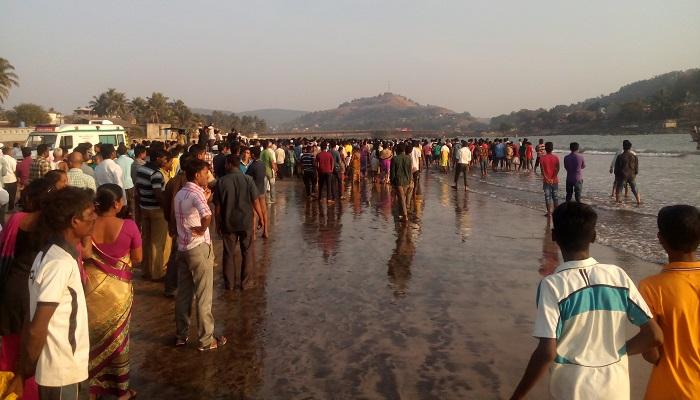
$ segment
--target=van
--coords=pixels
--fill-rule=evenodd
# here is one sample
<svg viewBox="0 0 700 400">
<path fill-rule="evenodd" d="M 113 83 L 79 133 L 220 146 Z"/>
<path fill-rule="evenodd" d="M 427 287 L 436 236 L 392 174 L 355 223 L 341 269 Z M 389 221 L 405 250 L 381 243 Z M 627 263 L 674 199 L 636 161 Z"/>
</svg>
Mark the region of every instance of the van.
<svg viewBox="0 0 700 400">
<path fill-rule="evenodd" d="M 31 149 L 34 155 L 39 144 L 47 144 L 51 150 L 61 147 L 65 152 L 71 152 L 81 143 L 89 142 L 93 145 L 98 143 L 107 144 L 111 144 L 116 147 L 121 143 L 127 143 L 128 138 L 125 129 L 119 125 L 114 125 L 110 120 L 90 120 L 88 124 L 37 125 L 34 131 L 30 133 L 24 145 Z"/>
</svg>

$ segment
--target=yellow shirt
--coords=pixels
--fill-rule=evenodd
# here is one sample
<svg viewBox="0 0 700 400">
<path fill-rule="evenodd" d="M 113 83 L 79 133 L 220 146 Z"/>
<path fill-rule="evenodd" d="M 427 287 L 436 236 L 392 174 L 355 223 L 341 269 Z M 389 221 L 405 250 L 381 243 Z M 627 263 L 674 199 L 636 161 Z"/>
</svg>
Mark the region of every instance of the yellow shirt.
<svg viewBox="0 0 700 400">
<path fill-rule="evenodd" d="M 645 399 L 655 400 L 672 399 L 676 400 L 689 399 L 700 399 L 700 262 L 677 262 L 666 265 L 661 273 L 648 277 L 640 282 L 639 289 L 664 333 L 664 342 L 660 361 L 653 369 L 648 384 Z"/>
</svg>

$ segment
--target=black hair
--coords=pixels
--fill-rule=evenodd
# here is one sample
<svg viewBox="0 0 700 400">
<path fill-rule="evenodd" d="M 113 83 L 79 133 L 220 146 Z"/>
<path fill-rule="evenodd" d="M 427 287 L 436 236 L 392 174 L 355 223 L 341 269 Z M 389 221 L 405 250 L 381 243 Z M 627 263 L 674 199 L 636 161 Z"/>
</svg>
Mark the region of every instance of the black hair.
<svg viewBox="0 0 700 400">
<path fill-rule="evenodd" d="M 23 212 L 32 212 L 39 211 L 43 198 L 49 193 L 56 190 L 54 185 L 48 180 L 44 178 L 32 180 L 26 188 L 21 191 L 21 202 L 23 205 Z"/>
<path fill-rule="evenodd" d="M 26 158 L 31 156 L 31 149 L 27 147 L 23 147 L 21 149 L 22 155 L 25 159 Z"/>
<path fill-rule="evenodd" d="M 545 150 L 547 153 L 551 153 L 553 150 L 553 143 L 551 142 L 546 142 L 545 145 Z"/>
<path fill-rule="evenodd" d="M 399 154 L 403 154 L 405 151 L 405 147 L 403 143 L 399 143 L 396 147 L 395 149 L 398 155 Z"/>
<path fill-rule="evenodd" d="M 226 158 L 226 164 L 234 168 L 239 168 L 240 164 L 240 156 L 235 154 L 229 154 Z"/>
<path fill-rule="evenodd" d="M 92 190 L 69 186 L 60 190 L 56 190 L 43 197 L 42 202 L 42 209 L 41 220 L 42 224 L 49 232 L 56 233 L 60 233 L 71 227 L 73 219 L 82 215 L 85 210 L 94 206 L 93 201 L 94 192 Z"/>
<path fill-rule="evenodd" d="M 597 221 L 597 215 L 591 206 L 585 204 L 574 202 L 565 202 L 558 206 L 553 213 L 553 226 L 556 240 L 561 249 L 571 252 L 585 250 L 589 248 L 590 244 L 595 238 L 595 228 Z"/>
<path fill-rule="evenodd" d="M 195 144 L 190 147 L 188 152 L 192 155 L 197 156 L 195 155 L 203 153 L 207 150 L 206 149 L 203 145 Z"/>
<path fill-rule="evenodd" d="M 110 159 L 112 155 L 112 153 L 116 151 L 115 150 L 114 146 L 111 144 L 104 144 L 100 146 L 100 153 L 103 159 Z"/>
<path fill-rule="evenodd" d="M 261 153 L 260 148 L 259 146 L 251 146 L 250 149 L 251 153 L 255 159 L 259 159 Z"/>
<path fill-rule="evenodd" d="M 60 170 L 50 170 L 44 175 L 44 179 L 46 179 L 49 183 L 51 185 L 55 188 L 55 186 L 61 178 L 61 175 L 67 175 L 66 171 Z"/>
<path fill-rule="evenodd" d="M 137 157 L 147 151 L 146 147 L 142 145 L 136 145 L 134 149 L 134 155 Z"/>
<path fill-rule="evenodd" d="M 572 152 L 580 150 L 579 149 L 579 144 L 577 142 L 574 142 L 570 143 L 570 149 Z"/>
<path fill-rule="evenodd" d="M 103 214 L 110 210 L 116 201 L 122 199 L 123 195 L 122 189 L 119 185 L 111 183 L 107 183 L 99 186 L 96 193 L 95 197 L 94 202 L 95 207 L 98 214 Z"/>
<path fill-rule="evenodd" d="M 631 142 L 628 140 L 623 140 L 623 150 L 630 150 L 632 146 Z"/>
<path fill-rule="evenodd" d="M 696 250 L 700 244 L 700 210 L 694 206 L 688 205 L 674 205 L 664 207 L 658 212 L 657 223 L 660 235 L 664 240 L 669 248 L 673 250 L 685 252 L 691 252 Z"/>
<path fill-rule="evenodd" d="M 191 160 L 186 164 L 185 173 L 188 181 L 193 181 L 197 173 L 206 168 L 209 168 L 209 165 L 206 161 L 195 158 Z"/>
<path fill-rule="evenodd" d="M 128 149 L 127 148 L 123 143 L 119 145 L 117 149 L 117 153 L 119 156 L 127 154 Z"/>
<path fill-rule="evenodd" d="M 43 154 L 49 150 L 49 148 L 47 144 L 43 143 L 37 146 L 37 154 L 39 157 L 42 153 Z"/>
<path fill-rule="evenodd" d="M 150 148 L 148 154 L 149 152 L 150 161 L 151 163 L 155 163 L 155 161 L 159 158 L 161 158 L 166 156 L 166 152 L 164 150 L 157 148 Z"/>
</svg>

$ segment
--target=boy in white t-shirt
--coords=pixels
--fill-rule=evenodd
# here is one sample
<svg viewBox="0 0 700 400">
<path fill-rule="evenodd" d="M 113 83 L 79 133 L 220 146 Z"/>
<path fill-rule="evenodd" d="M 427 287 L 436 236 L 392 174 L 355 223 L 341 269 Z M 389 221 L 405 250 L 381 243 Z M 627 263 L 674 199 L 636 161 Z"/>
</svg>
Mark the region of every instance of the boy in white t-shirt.
<svg viewBox="0 0 700 400">
<path fill-rule="evenodd" d="M 23 346 L 19 367 L 18 382 L 22 382 L 22 378 L 34 375 L 39 388 L 39 395 L 42 400 L 51 399 L 73 400 L 78 399 L 79 383 L 88 379 L 88 365 L 90 348 L 86 305 L 79 259 L 78 246 L 83 239 L 91 235 L 96 219 L 93 202 L 93 191 L 69 186 L 53 193 L 45 202 L 42 208 L 42 218 L 51 231 L 47 244 L 38 254 L 31 269 L 29 281 L 30 307 L 30 321 L 22 342 Z"/>
<path fill-rule="evenodd" d="M 539 343 L 532 355 L 522 379 L 511 399 L 522 399 L 548 369 L 550 373 L 550 398 L 571 400 L 610 399 L 630 399 L 630 387 L 627 356 L 642 353 L 663 343 L 663 333 L 651 314 L 648 306 L 625 271 L 614 265 L 601 264 L 589 255 L 589 246 L 595 239 L 596 212 L 589 206 L 581 203 L 567 202 L 554 209 L 552 237 L 560 248 L 564 262 L 550 275 L 541 280 L 537 293 L 537 312 L 533 336 L 539 339 Z M 626 341 L 625 318 L 640 328 L 639 334 Z"/>
</svg>

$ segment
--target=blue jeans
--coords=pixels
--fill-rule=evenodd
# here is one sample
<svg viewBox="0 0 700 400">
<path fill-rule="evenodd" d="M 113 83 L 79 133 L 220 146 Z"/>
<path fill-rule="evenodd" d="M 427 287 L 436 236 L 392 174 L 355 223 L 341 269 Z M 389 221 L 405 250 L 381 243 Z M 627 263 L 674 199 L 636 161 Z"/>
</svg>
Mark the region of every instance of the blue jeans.
<svg viewBox="0 0 700 400">
<path fill-rule="evenodd" d="M 551 201 L 555 204 L 559 203 L 558 202 L 558 184 L 551 184 L 543 183 L 543 188 L 545 197 L 545 201 L 548 205 Z"/>
<path fill-rule="evenodd" d="M 566 200 L 567 202 L 571 201 L 572 193 L 575 197 L 576 202 L 581 202 L 580 200 L 582 189 L 583 180 L 578 181 L 573 183 L 566 181 Z"/>
</svg>

